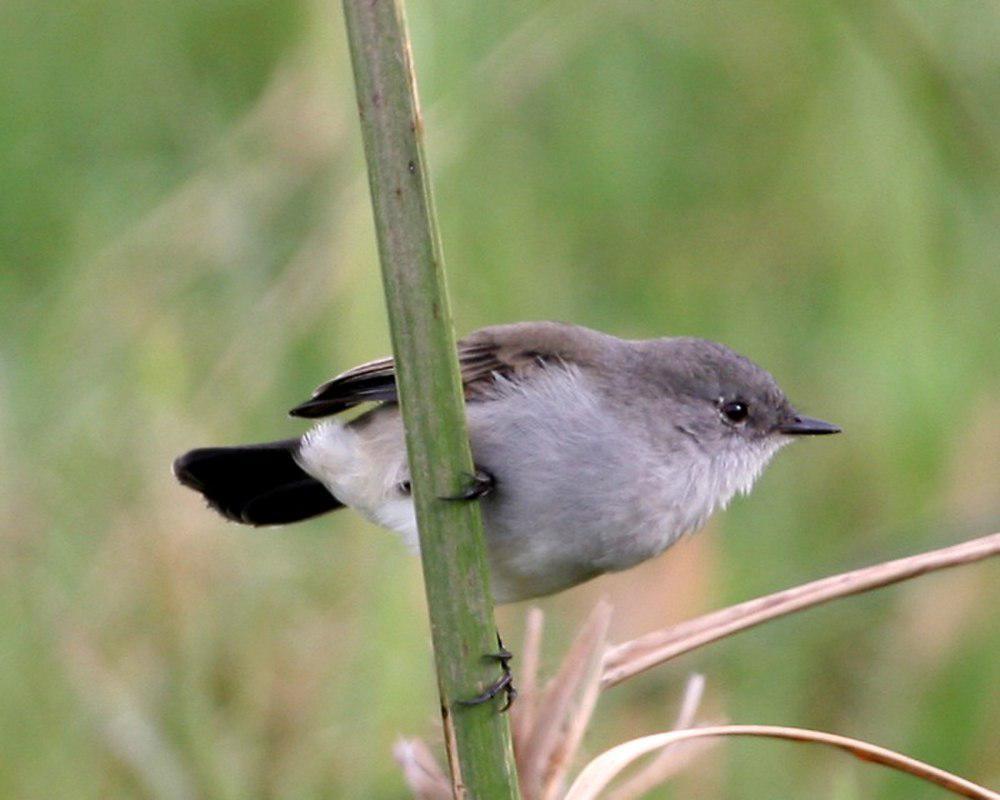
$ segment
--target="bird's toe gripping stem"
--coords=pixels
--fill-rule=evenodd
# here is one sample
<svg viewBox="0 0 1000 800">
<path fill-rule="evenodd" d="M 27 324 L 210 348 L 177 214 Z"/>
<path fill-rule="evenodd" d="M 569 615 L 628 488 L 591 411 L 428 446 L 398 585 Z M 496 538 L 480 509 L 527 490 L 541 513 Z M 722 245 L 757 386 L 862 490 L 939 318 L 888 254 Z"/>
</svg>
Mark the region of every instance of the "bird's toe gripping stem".
<svg viewBox="0 0 1000 800">
<path fill-rule="evenodd" d="M 501 714 L 509 710 L 517 696 L 517 691 L 513 684 L 513 677 L 509 663 L 514 655 L 506 649 L 498 636 L 499 651 L 495 653 L 485 654 L 486 658 L 497 661 L 501 665 L 502 674 L 497 680 L 478 695 L 468 700 L 458 700 L 459 704 L 465 706 L 476 706 L 490 701 L 503 692 L 505 693 L 505 703 L 500 709 Z"/>
<path fill-rule="evenodd" d="M 455 495 L 439 497 L 439 499 L 447 501 L 469 501 L 478 499 L 484 496 L 493 490 L 496 484 L 496 480 L 493 475 L 486 471 L 477 468 L 473 474 L 469 475 L 467 483 L 464 489 Z"/>
</svg>

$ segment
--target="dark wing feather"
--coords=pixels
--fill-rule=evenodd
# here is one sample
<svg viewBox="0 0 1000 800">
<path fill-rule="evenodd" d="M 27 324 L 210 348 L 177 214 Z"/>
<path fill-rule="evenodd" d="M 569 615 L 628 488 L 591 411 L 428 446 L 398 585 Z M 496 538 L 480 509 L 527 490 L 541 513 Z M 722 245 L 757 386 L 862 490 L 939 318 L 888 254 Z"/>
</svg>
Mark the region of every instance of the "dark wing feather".
<svg viewBox="0 0 1000 800">
<path fill-rule="evenodd" d="M 289 413 L 293 416 L 308 418 L 317 418 L 332 415 L 366 402 L 375 401 L 393 402 L 397 399 L 393 358 L 388 357 L 366 363 L 340 374 L 316 389 L 310 399 L 292 409 Z"/>
<path fill-rule="evenodd" d="M 497 376 L 520 380 L 553 361 L 587 363 L 597 347 L 594 337 L 607 338 L 592 331 L 556 323 L 540 322 L 485 328 L 458 342 L 458 358 L 466 399 L 474 400 L 488 394 Z M 366 363 L 342 373 L 319 387 L 310 399 L 290 410 L 292 416 L 315 418 L 333 415 L 365 402 L 395 402 L 397 398 L 393 358 L 386 357 Z"/>
</svg>

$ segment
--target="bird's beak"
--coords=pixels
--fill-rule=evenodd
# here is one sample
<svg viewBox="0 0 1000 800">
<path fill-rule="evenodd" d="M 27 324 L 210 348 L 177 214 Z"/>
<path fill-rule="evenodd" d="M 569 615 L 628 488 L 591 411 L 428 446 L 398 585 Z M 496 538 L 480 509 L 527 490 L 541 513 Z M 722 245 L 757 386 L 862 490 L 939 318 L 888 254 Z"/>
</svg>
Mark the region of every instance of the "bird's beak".
<svg viewBox="0 0 1000 800">
<path fill-rule="evenodd" d="M 781 433 L 792 436 L 809 435 L 820 435 L 835 434 L 841 432 L 841 427 L 818 419 L 797 415 L 778 426 L 777 430 Z"/>
</svg>

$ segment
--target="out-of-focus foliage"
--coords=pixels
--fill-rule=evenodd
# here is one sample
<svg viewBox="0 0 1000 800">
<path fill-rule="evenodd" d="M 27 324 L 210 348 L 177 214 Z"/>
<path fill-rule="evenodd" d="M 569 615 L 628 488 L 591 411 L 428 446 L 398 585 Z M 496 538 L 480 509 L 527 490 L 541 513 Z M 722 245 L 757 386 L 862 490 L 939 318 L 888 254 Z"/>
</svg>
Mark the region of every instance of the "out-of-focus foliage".
<svg viewBox="0 0 1000 800">
<path fill-rule="evenodd" d="M 13 0 L 0 9 L 0 515 L 0 798 L 398 798 L 403 786 L 389 755 L 394 736 L 431 730 L 436 705 L 418 564 L 394 541 L 347 512 L 286 530 L 255 531 L 224 524 L 171 479 L 171 457 L 193 445 L 286 437 L 303 429 L 282 414 L 327 376 L 388 349 L 350 77 L 337 3 L 164 0 L 41 3 Z M 695 537 L 649 565 L 548 600 L 552 657 L 600 593 L 616 604 L 616 639 L 696 612 L 846 568 L 992 531 L 1000 514 L 1000 391 L 998 171 L 1000 163 L 1000 14 L 992 3 L 915 0 L 476 3 L 413 0 L 409 11 L 458 330 L 524 318 L 564 318 L 627 336 L 694 334 L 725 341 L 771 369 L 804 410 L 842 423 L 846 434 L 784 451 L 756 489 Z M 590 751 L 665 727 L 687 671 L 706 671 L 711 709 L 735 721 L 810 726 L 869 739 L 995 786 L 1000 782 L 997 566 L 986 563 L 829 606 L 747 633 L 635 680 L 604 697 Z M 661 797 L 936 797 L 931 790 L 826 753 L 783 745 L 734 743 L 715 749 Z M 500 612 L 508 643 L 516 644 L 523 607 Z"/>
</svg>

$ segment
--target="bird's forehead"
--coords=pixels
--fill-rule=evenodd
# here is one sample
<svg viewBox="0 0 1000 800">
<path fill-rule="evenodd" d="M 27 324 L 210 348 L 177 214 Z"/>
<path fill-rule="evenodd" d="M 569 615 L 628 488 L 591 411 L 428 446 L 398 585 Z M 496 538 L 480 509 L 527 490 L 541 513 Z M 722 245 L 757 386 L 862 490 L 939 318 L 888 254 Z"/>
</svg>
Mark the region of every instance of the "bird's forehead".
<svg viewBox="0 0 1000 800">
<path fill-rule="evenodd" d="M 766 371 L 749 361 L 742 358 L 743 363 L 721 368 L 719 377 L 721 387 L 731 395 L 743 395 L 745 399 L 753 399 L 771 404 L 781 404 L 784 400 L 784 394 L 772 376 Z"/>
<path fill-rule="evenodd" d="M 698 339 L 664 339 L 664 358 L 662 363 L 673 379 L 691 394 L 707 397 L 741 398 L 778 406 L 787 402 L 784 394 L 773 377 L 768 372 L 745 357 L 719 343 Z"/>
</svg>

